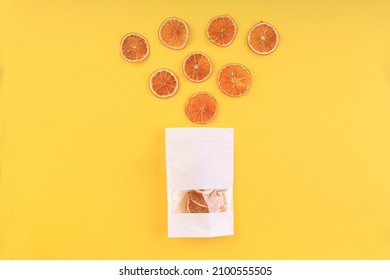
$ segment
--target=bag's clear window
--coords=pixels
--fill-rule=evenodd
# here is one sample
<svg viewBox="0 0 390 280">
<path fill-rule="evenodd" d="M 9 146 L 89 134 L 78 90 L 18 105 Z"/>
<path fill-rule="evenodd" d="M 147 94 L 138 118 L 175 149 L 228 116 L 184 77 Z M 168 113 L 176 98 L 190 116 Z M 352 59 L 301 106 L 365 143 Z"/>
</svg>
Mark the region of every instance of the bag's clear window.
<svg viewBox="0 0 390 280">
<path fill-rule="evenodd" d="M 192 189 L 188 190 L 174 190 L 172 193 L 172 211 L 175 213 L 213 213 L 224 212 L 228 210 L 228 198 L 227 189 Z"/>
</svg>

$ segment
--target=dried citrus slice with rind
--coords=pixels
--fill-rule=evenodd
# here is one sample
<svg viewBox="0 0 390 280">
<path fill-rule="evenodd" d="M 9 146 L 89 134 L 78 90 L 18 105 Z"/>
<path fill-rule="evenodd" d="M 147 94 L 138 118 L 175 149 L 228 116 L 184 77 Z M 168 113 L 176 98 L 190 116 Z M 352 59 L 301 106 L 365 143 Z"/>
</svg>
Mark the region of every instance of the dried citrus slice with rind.
<svg viewBox="0 0 390 280">
<path fill-rule="evenodd" d="M 213 43 L 219 46 L 224 47 L 229 46 L 234 40 L 236 36 L 237 32 L 237 27 L 232 17 L 228 15 L 223 15 L 212 18 L 208 24 L 206 29 L 206 33 L 209 40 Z"/>
<path fill-rule="evenodd" d="M 188 198 L 185 203 L 185 212 L 188 213 L 209 213 L 209 209 L 206 207 L 202 207 L 195 203 L 189 198 Z"/>
<path fill-rule="evenodd" d="M 177 77 L 175 73 L 168 69 L 164 68 L 155 71 L 150 77 L 149 82 L 149 86 L 151 91 L 156 97 L 163 98 L 167 98 L 171 97 L 176 94 L 177 90 L 178 90 L 179 82 Z"/>
<path fill-rule="evenodd" d="M 215 98 L 210 94 L 206 92 L 200 92 L 191 96 L 187 101 L 185 105 L 185 112 L 189 120 L 195 123 L 199 124 L 203 124 L 208 123 L 214 119 L 216 115 L 217 111 L 217 102 Z"/>
<path fill-rule="evenodd" d="M 227 211 L 228 207 L 225 192 L 226 190 L 217 189 L 213 189 L 206 192 L 201 191 L 197 190 L 192 190 L 187 193 L 187 197 L 185 201 L 185 213 L 216 213 L 223 212 Z"/>
<path fill-rule="evenodd" d="M 134 33 L 129 33 L 127 34 L 122 38 L 120 46 L 121 52 L 122 57 L 126 60 L 130 62 L 138 62 L 143 60 L 147 58 L 149 54 L 150 50 L 149 44 L 145 37 L 140 34 L 136 33 L 132 32 Z"/>
<path fill-rule="evenodd" d="M 221 90 L 227 95 L 233 97 L 238 97 L 244 95 L 248 90 L 250 86 L 251 82 L 251 73 L 246 67 L 241 64 L 228 64 L 222 68 L 219 72 L 218 77 L 218 85 Z"/>
<path fill-rule="evenodd" d="M 194 191 L 189 191 L 188 194 L 189 197 L 193 202 L 201 207 L 203 207 L 207 208 L 208 206 L 208 205 L 205 199 L 201 193 Z"/>
<path fill-rule="evenodd" d="M 210 208 L 214 206 L 214 205 L 218 205 L 218 194 L 217 190 L 210 190 L 210 192 L 200 192 L 196 190 L 193 190 L 188 192 L 188 194 L 191 200 L 196 204 L 197 204 L 202 207 L 206 207 Z"/>
<path fill-rule="evenodd" d="M 167 47 L 173 49 L 177 50 L 182 49 L 186 46 L 188 39 L 189 35 L 189 31 L 187 23 L 183 20 L 177 17 L 170 17 L 163 22 L 160 26 L 158 33 L 160 41 Z"/>
<path fill-rule="evenodd" d="M 206 80 L 210 77 L 212 70 L 212 64 L 210 58 L 205 54 L 201 52 L 194 52 L 190 54 L 184 59 L 183 66 L 183 70 L 184 74 L 190 81 L 195 82 L 202 82 Z"/>
<path fill-rule="evenodd" d="M 266 22 L 260 22 L 253 27 L 250 31 L 248 35 L 247 42 L 250 49 L 254 52 L 260 55 L 266 55 L 271 53 L 277 48 L 279 41 L 279 35 L 276 29 L 270 24 Z"/>
</svg>

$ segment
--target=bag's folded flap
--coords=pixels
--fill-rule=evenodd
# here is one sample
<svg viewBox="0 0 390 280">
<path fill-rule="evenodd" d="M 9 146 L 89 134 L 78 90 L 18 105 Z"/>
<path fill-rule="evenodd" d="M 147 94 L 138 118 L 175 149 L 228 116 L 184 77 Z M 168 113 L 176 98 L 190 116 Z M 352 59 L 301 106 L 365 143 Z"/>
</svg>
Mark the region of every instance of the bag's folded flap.
<svg viewBox="0 0 390 280">
<path fill-rule="evenodd" d="M 192 188 L 197 189 L 201 188 L 205 189 L 212 188 L 231 188 L 233 184 L 234 139 L 234 128 L 166 128 L 166 160 L 167 180 L 168 188 L 181 189 L 188 189 Z"/>
</svg>

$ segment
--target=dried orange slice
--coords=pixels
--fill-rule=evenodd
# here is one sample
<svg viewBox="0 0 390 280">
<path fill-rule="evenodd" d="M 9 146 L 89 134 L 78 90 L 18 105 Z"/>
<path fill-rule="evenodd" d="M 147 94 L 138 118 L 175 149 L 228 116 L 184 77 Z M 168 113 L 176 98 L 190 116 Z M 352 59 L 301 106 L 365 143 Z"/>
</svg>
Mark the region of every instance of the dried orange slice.
<svg viewBox="0 0 390 280">
<path fill-rule="evenodd" d="M 185 75 L 190 81 L 197 82 L 202 82 L 209 78 L 211 74 L 212 70 L 212 66 L 210 58 L 205 54 L 201 52 L 196 52 L 189 54 L 185 59 L 183 63 L 183 71 Z"/>
<path fill-rule="evenodd" d="M 247 68 L 240 64 L 228 64 L 221 69 L 218 75 L 218 86 L 226 95 L 234 97 L 238 97 L 244 95 L 248 91 L 251 81 L 251 74 Z"/>
<path fill-rule="evenodd" d="M 192 190 L 187 193 L 188 197 L 185 201 L 185 205 L 184 205 L 186 213 L 212 213 L 223 212 L 227 211 L 228 207 L 225 194 L 225 190 L 215 189 L 205 191 L 201 190 Z"/>
<path fill-rule="evenodd" d="M 193 202 L 201 207 L 205 207 L 207 208 L 208 206 L 206 201 L 202 194 L 193 190 L 194 191 L 189 191 L 188 194 L 189 197 Z"/>
<path fill-rule="evenodd" d="M 165 20 L 161 25 L 158 32 L 160 41 L 169 48 L 174 49 L 182 49 L 186 46 L 188 39 L 188 35 L 189 33 L 187 23 L 181 19 L 176 17 L 172 17 Z"/>
<path fill-rule="evenodd" d="M 208 192 L 200 192 L 196 190 L 191 190 L 193 191 L 189 191 L 188 194 L 191 200 L 196 204 L 197 204 L 202 207 L 209 207 L 209 209 L 213 205 L 217 204 L 218 200 L 218 194 L 217 190 L 211 190 Z"/>
<path fill-rule="evenodd" d="M 279 35 L 277 31 L 271 24 L 264 22 L 260 22 L 253 27 L 250 31 L 248 35 L 248 45 L 251 50 L 256 53 L 262 55 L 266 55 L 272 53 L 276 48 L 278 44 L 279 40 Z"/>
<path fill-rule="evenodd" d="M 202 207 L 195 203 L 189 197 L 186 201 L 185 206 L 185 212 L 188 213 L 209 213 L 209 209 L 206 207 Z"/>
<path fill-rule="evenodd" d="M 189 98 L 185 105 L 185 112 L 188 118 L 193 122 L 199 124 L 204 124 L 209 122 L 215 118 L 217 111 L 217 102 L 215 98 L 210 94 L 206 92 L 200 92 L 195 94 Z"/>
<path fill-rule="evenodd" d="M 122 38 L 121 43 L 121 54 L 124 59 L 131 62 L 136 62 L 144 60 L 149 54 L 150 48 L 148 42 L 145 37 L 137 33 L 128 33 Z"/>
<path fill-rule="evenodd" d="M 172 71 L 168 69 L 162 68 L 163 69 L 159 69 L 152 74 L 149 80 L 149 85 L 152 92 L 156 97 L 163 98 L 167 98 L 172 96 L 175 95 L 178 89 L 179 82 L 177 77 Z"/>
<path fill-rule="evenodd" d="M 212 18 L 208 24 L 206 31 L 208 39 L 213 43 L 217 45 L 222 47 L 229 46 L 233 41 L 235 37 L 237 32 L 237 28 L 235 23 L 233 19 L 228 15 L 219 16 Z"/>
</svg>

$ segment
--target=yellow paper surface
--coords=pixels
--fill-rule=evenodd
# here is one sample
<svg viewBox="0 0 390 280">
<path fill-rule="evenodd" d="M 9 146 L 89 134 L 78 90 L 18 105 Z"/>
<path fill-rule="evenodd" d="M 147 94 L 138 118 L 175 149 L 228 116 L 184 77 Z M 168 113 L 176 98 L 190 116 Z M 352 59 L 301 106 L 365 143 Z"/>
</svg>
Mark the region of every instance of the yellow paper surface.
<svg viewBox="0 0 390 280">
<path fill-rule="evenodd" d="M 390 1 L 251 1 L 145 1 L 25 1 L 1 0 L 0 8 L 0 259 L 390 259 L 390 39 Z M 234 192 L 235 236 L 209 239 L 168 239 L 164 127 L 199 127 L 188 120 L 184 113 L 184 105 L 189 96 L 199 91 L 207 91 L 214 95 L 219 105 L 218 115 L 207 127 L 233 127 L 235 131 L 235 171 Z M 242 63 L 251 71 L 253 79 L 249 92 L 241 98 L 229 98 L 218 89 L 216 78 L 219 69 L 227 63 Z M 273 54 L 263 57 L 251 52 L 245 42 L 250 27 L 262 20 L 272 23 L 280 33 L 280 45 Z M 157 34 L 160 23 L 171 15 L 181 17 L 189 24 L 190 37 L 187 47 L 177 52 L 160 44 Z M 237 23 L 238 33 L 232 45 L 226 48 L 217 47 L 208 41 L 204 31 L 210 18 L 221 14 L 230 14 Z M 206 82 L 197 84 L 187 81 L 180 68 L 183 60 L 191 51 L 204 51 L 213 61 L 213 74 Z M 149 39 L 151 54 L 144 62 L 133 64 L 122 60 L 119 51 L 120 40 L 127 32 L 139 32 Z M 166 100 L 155 98 L 149 90 L 148 80 L 151 73 L 161 67 L 169 68 L 179 76 L 180 87 L 176 96 Z"/>
</svg>

